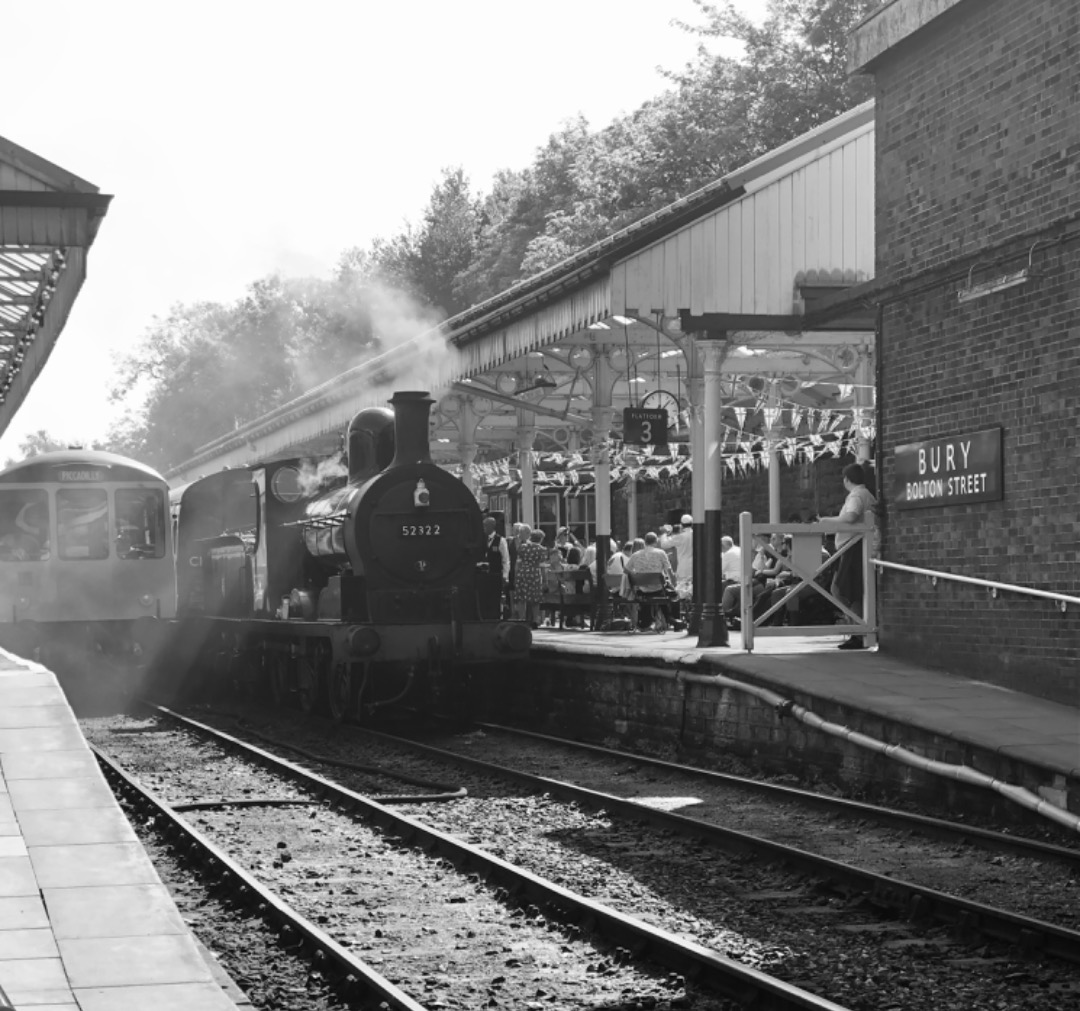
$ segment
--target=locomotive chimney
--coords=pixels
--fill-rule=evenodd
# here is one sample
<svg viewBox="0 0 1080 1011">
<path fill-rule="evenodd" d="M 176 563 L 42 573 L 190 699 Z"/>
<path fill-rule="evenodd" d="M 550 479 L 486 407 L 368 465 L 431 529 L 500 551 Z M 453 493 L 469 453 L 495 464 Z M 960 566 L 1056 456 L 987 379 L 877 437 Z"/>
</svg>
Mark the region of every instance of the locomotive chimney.
<svg viewBox="0 0 1080 1011">
<path fill-rule="evenodd" d="M 430 408 L 434 401 L 427 392 L 408 391 L 395 393 L 390 402 L 394 409 L 395 425 L 395 454 L 390 468 L 420 463 L 431 464 L 429 437 L 429 424 Z"/>
<path fill-rule="evenodd" d="M 350 422 L 347 435 L 349 483 L 354 484 L 364 483 L 389 465 L 394 455 L 394 414 L 389 408 L 375 407 L 360 411 Z"/>
</svg>

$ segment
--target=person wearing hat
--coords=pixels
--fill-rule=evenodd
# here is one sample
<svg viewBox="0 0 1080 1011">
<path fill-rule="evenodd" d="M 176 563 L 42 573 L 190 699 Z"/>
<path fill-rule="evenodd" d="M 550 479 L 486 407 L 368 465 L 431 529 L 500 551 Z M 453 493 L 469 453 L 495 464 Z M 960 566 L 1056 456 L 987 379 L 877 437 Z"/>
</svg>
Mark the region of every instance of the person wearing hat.
<svg viewBox="0 0 1080 1011">
<path fill-rule="evenodd" d="M 693 595 L 692 585 L 693 575 L 693 518 L 689 513 L 681 516 L 680 527 L 666 538 L 665 548 L 671 547 L 675 549 L 676 555 L 675 573 L 676 587 L 681 600 L 690 600 Z"/>
</svg>

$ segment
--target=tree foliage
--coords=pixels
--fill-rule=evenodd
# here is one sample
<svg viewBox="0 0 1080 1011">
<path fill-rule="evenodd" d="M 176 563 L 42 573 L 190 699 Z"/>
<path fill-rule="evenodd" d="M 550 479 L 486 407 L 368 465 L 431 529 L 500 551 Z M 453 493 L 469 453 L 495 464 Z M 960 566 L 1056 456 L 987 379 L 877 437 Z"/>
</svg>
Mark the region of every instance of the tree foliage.
<svg viewBox="0 0 1080 1011">
<path fill-rule="evenodd" d="M 156 318 L 136 348 L 119 360 L 111 399 L 132 406 L 110 433 L 109 447 L 165 470 L 192 456 L 197 448 L 235 429 L 356 363 L 375 345 L 370 318 L 366 315 L 363 289 L 352 276 L 329 281 L 269 278 L 252 283 L 243 297 L 231 305 L 208 303 L 175 306 L 164 319 Z"/>
<path fill-rule="evenodd" d="M 233 305 L 203 303 L 174 307 L 164 319 L 155 319 L 138 348 L 121 362 L 115 394 L 130 410 L 110 435 L 111 447 L 166 469 L 190 457 L 195 449 L 348 367 L 387 340 L 399 340 L 500 292 L 841 113 L 869 96 L 869 82 L 845 76 L 846 35 L 877 0 L 770 0 L 766 20 L 758 26 L 739 13 L 731 1 L 695 0 L 702 23 L 680 26 L 702 39 L 696 58 L 681 70 L 666 72 L 669 90 L 598 131 L 579 116 L 568 120 L 538 149 L 530 167 L 497 173 L 488 194 L 474 193 L 462 168 L 444 168 L 418 224 L 406 224 L 398 234 L 344 251 L 332 281 L 262 279 Z M 740 42 L 743 54 L 735 59 L 710 53 L 709 42 L 720 37 Z"/>
</svg>

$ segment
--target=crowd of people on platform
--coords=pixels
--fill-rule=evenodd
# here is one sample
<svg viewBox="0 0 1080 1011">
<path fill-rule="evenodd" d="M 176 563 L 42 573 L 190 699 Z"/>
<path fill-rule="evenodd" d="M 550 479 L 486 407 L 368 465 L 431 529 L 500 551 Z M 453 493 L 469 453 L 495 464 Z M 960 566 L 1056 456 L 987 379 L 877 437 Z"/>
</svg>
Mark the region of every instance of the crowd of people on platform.
<svg viewBox="0 0 1080 1011">
<path fill-rule="evenodd" d="M 558 527 L 552 546 L 545 545 L 545 531 L 517 522 L 509 538 L 498 533 L 494 517 L 484 519 L 486 543 L 481 592 L 482 610 L 487 617 L 512 617 L 540 628 L 542 603 L 551 590 L 550 580 L 565 572 L 589 573 L 581 582 L 591 587 L 597 581 L 597 542 L 586 545 L 567 527 Z M 658 572 L 660 589 L 643 615 L 651 627 L 685 628 L 686 613 L 693 598 L 693 518 L 684 514 L 679 524 L 665 526 L 620 545 L 610 539 L 605 573 L 625 577 L 613 594 L 626 593 L 635 576 Z M 791 567 L 791 535 L 774 534 L 757 546 L 752 563 L 753 612 L 758 616 L 783 603 L 769 620 L 774 624 L 808 624 L 833 623 L 837 609 L 807 584 L 791 594 L 790 589 L 799 579 Z M 866 475 L 858 463 L 844 468 L 845 503 L 838 517 L 810 517 L 810 522 L 834 527 L 835 531 L 822 538 L 821 561 L 825 562 L 853 536 L 844 528 L 865 521 L 877 502 L 866 486 Z M 721 540 L 721 611 L 730 628 L 740 627 L 742 548 L 726 535 Z M 849 550 L 814 580 L 848 606 L 859 606 L 862 598 L 862 571 L 859 553 Z M 839 648 L 863 649 L 862 638 L 854 635 Z M 575 615 L 566 624 L 581 626 L 583 620 Z M 804 522 L 799 514 L 790 520 Z"/>
<path fill-rule="evenodd" d="M 507 616 L 540 627 L 540 606 L 552 589 L 552 579 L 569 572 L 588 574 L 582 581 L 591 590 L 597 579 L 597 543 L 586 544 L 567 527 L 558 527 L 553 544 L 547 546 L 545 531 L 525 523 L 515 523 L 509 536 L 500 535 L 494 517 L 484 518 L 485 557 L 480 566 L 481 611 L 488 617 Z M 678 523 L 621 544 L 609 538 L 605 571 L 608 575 L 623 576 L 656 572 L 661 575 L 664 599 L 656 604 L 667 628 L 684 628 L 680 602 L 692 601 L 693 545 L 693 520 L 688 514 Z M 566 620 L 571 627 L 583 625 L 580 615 Z M 613 596 L 619 596 L 620 589 L 612 589 Z"/>
</svg>

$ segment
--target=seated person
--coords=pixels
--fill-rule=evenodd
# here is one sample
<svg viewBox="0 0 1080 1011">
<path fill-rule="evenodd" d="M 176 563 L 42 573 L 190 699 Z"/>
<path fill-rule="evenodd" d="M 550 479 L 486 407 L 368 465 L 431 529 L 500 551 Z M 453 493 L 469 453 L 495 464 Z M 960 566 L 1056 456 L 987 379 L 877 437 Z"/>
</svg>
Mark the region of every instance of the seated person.
<svg viewBox="0 0 1080 1011">
<path fill-rule="evenodd" d="M 630 576 L 647 573 L 661 573 L 666 591 L 656 594 L 656 599 L 643 609 L 642 620 L 646 621 L 646 627 L 655 620 L 657 624 L 678 628 L 683 626 L 671 604 L 670 599 L 674 589 L 674 579 L 670 561 L 666 552 L 659 546 L 657 534 L 651 532 L 646 535 L 643 548 L 633 553 L 626 563 L 625 570 Z M 658 615 L 655 619 L 652 613 L 655 609 Z"/>
<path fill-rule="evenodd" d="M 763 546 L 759 548 L 752 563 L 753 575 L 752 582 L 753 606 L 755 613 L 762 609 L 762 600 L 776 589 L 776 579 L 786 573 L 790 576 L 790 566 L 786 559 L 789 552 L 790 537 L 786 540 L 781 534 L 773 534 L 769 540 L 775 555 Z M 730 625 L 741 621 L 741 584 L 735 583 L 726 586 L 723 591 L 721 602 L 721 610 Z"/>
<path fill-rule="evenodd" d="M 766 610 L 783 601 L 785 606 L 768 620 L 772 625 L 800 625 L 813 624 L 830 623 L 835 609 L 824 597 L 810 586 L 805 584 L 785 599 L 791 588 L 800 579 L 790 570 L 777 576 L 775 586 L 765 606 Z M 825 589 L 829 588 L 833 575 L 827 570 L 817 576 L 814 582 Z M 821 551 L 821 561 L 825 562 L 832 556 L 823 544 Z"/>
</svg>

